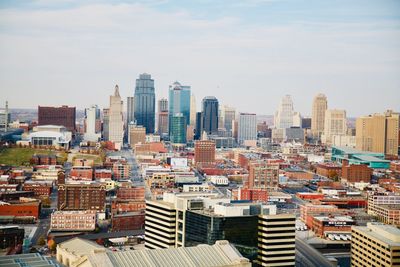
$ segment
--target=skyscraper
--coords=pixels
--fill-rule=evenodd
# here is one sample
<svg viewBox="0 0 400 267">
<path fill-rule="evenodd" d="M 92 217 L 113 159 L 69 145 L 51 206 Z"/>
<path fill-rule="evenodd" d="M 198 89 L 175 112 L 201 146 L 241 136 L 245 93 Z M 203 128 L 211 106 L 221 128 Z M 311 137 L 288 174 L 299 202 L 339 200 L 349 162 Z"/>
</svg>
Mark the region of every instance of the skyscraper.
<svg viewBox="0 0 400 267">
<path fill-rule="evenodd" d="M 256 114 L 248 113 L 241 113 L 239 114 L 238 127 L 238 143 L 241 144 L 246 140 L 257 140 L 257 123 Z"/>
<path fill-rule="evenodd" d="M 190 125 L 193 125 L 194 126 L 196 122 L 196 111 L 197 113 L 196 104 L 196 99 L 194 95 L 195 94 L 191 94 L 190 111 Z"/>
<path fill-rule="evenodd" d="M 203 124 L 203 131 L 204 131 L 208 134 L 216 134 L 218 131 L 218 115 L 219 107 L 218 100 L 213 96 L 209 96 L 204 98 L 202 102 Z"/>
<path fill-rule="evenodd" d="M 157 131 L 160 136 L 168 134 L 168 100 L 165 98 L 163 98 L 158 101 L 158 129 Z"/>
<path fill-rule="evenodd" d="M 274 121 L 275 119 L 275 128 L 280 129 L 284 129 L 289 128 L 293 126 L 293 118 L 294 114 L 293 103 L 292 99 L 290 95 L 285 95 L 282 99 L 279 106 L 277 112 L 276 110 Z"/>
<path fill-rule="evenodd" d="M 127 97 L 127 111 L 126 118 L 127 116 L 126 124 L 128 125 L 129 123 L 134 121 L 134 97 Z"/>
<path fill-rule="evenodd" d="M 109 108 L 104 108 L 103 111 L 103 117 L 102 134 L 102 138 L 104 141 L 108 141 L 109 139 Z"/>
<path fill-rule="evenodd" d="M 236 112 L 235 108 L 227 106 L 224 106 L 223 111 L 224 122 L 224 126 L 227 131 L 232 131 L 232 124 L 233 122 L 236 118 Z"/>
<path fill-rule="evenodd" d="M 323 136 L 321 136 L 321 141 L 326 144 L 331 144 L 332 142 L 332 137 L 335 136 L 342 136 L 346 135 L 347 131 L 347 124 L 346 111 L 344 110 L 340 110 L 334 109 L 332 110 L 326 110 L 325 115 L 325 119 Z"/>
<path fill-rule="evenodd" d="M 113 142 L 115 144 L 115 148 L 118 149 L 122 148 L 124 132 L 123 109 L 123 101 L 122 101 L 119 93 L 119 89 L 118 85 L 116 85 L 114 95 L 110 96 L 109 122 L 109 141 Z"/>
<path fill-rule="evenodd" d="M 399 127 L 400 121 L 399 114 L 388 110 L 385 114 L 375 114 L 368 116 L 364 116 L 356 119 L 356 148 L 360 150 L 387 154 L 388 155 L 398 155 L 399 147 Z"/>
<path fill-rule="evenodd" d="M 143 125 L 146 129 L 146 133 L 154 133 L 155 127 L 155 94 L 154 81 L 149 74 L 144 73 L 139 75 L 139 79 L 136 79 L 136 84 L 134 98 L 134 117 L 136 121 L 137 125 Z"/>
<path fill-rule="evenodd" d="M 170 122 L 170 139 L 171 143 L 176 144 L 186 144 L 186 140 L 187 122 L 186 117 L 181 113 L 176 113 L 172 118 Z"/>
<path fill-rule="evenodd" d="M 8 103 L 6 100 L 5 109 L 1 110 L 0 111 L 0 131 L 2 131 L 6 132 L 8 128 L 8 123 L 10 122 L 11 114 L 10 115 L 8 107 Z"/>
<path fill-rule="evenodd" d="M 84 140 L 89 141 L 94 141 L 94 142 L 99 140 L 101 134 L 99 132 L 96 126 L 97 126 L 100 119 L 100 111 L 97 105 L 93 105 L 90 107 L 85 109 L 85 125 L 86 125 L 85 129 Z"/>
<path fill-rule="evenodd" d="M 327 99 L 325 95 L 323 94 L 319 94 L 314 97 L 312 108 L 312 109 L 311 130 L 313 135 L 317 137 L 321 137 L 320 136 L 324 130 L 325 120 L 325 113 L 327 109 Z"/>
<path fill-rule="evenodd" d="M 169 127 L 171 132 L 171 121 L 173 116 L 178 113 L 181 113 L 184 117 L 186 121 L 186 125 L 190 124 L 190 110 L 191 94 L 191 90 L 190 86 L 184 86 L 179 83 L 180 82 L 176 82 L 169 86 L 169 119 L 170 123 Z"/>
<path fill-rule="evenodd" d="M 202 122 L 203 124 L 202 116 L 202 112 L 197 112 L 196 115 L 196 119 L 195 134 L 194 138 L 195 140 L 199 140 L 200 139 L 202 135 L 203 129 Z"/>
</svg>

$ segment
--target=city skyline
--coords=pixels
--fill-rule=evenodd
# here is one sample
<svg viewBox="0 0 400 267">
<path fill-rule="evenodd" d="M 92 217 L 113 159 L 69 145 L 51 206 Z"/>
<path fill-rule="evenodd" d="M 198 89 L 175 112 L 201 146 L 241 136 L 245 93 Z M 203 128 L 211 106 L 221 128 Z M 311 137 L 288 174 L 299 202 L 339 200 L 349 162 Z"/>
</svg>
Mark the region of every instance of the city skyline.
<svg viewBox="0 0 400 267">
<path fill-rule="evenodd" d="M 324 93 L 328 99 L 330 108 L 345 109 L 349 116 L 361 116 L 390 109 L 399 110 L 400 80 L 398 73 L 400 66 L 399 37 L 400 13 L 399 3 L 395 1 L 376 2 L 366 1 L 343 2 L 345 9 L 340 5 L 312 1 L 303 6 L 302 1 L 248 1 L 234 1 L 177 3 L 164 1 L 117 1 L 113 2 L 93 1 L 82 4 L 78 1 L 62 2 L 56 5 L 50 1 L 3 1 L 0 5 L 0 43 L 0 85 L 2 89 L 2 102 L 9 101 L 10 108 L 35 108 L 39 105 L 68 105 L 83 109 L 93 104 L 106 107 L 110 88 L 119 84 L 122 98 L 133 96 L 135 78 L 141 73 L 146 72 L 151 74 L 155 81 L 156 100 L 168 96 L 168 84 L 178 80 L 190 86 L 199 106 L 203 97 L 213 95 L 224 105 L 234 106 L 239 112 L 252 112 L 265 115 L 274 113 L 282 97 L 288 93 L 292 96 L 295 110 L 306 116 L 311 116 L 312 98 L 319 93 Z M 363 106 L 354 100 L 363 95 Z"/>
</svg>

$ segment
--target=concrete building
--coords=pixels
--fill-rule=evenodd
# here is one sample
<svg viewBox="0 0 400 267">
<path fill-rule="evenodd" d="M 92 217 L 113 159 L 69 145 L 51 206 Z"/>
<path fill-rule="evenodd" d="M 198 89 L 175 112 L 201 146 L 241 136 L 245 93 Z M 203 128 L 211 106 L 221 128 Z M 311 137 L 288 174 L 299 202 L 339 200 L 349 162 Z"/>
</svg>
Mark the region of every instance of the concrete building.
<svg viewBox="0 0 400 267">
<path fill-rule="evenodd" d="M 238 142 L 239 144 L 243 144 L 245 140 L 257 140 L 257 121 L 256 114 L 250 113 L 241 113 L 239 114 L 238 123 Z"/>
<path fill-rule="evenodd" d="M 137 125 L 141 125 L 146 128 L 146 133 L 154 133 L 155 129 L 155 93 L 154 80 L 152 79 L 150 74 L 144 73 L 140 74 L 138 79 L 136 79 L 136 84 L 134 96 L 134 117 Z"/>
<path fill-rule="evenodd" d="M 332 144 L 332 137 L 335 136 L 345 136 L 347 133 L 347 123 L 346 112 L 347 111 L 343 110 L 331 109 L 333 110 L 326 110 L 325 114 L 324 129 L 323 136 L 322 134 L 321 139 L 322 143 L 328 144 Z"/>
<path fill-rule="evenodd" d="M 290 128 L 290 127 L 294 126 L 293 123 L 293 118 L 295 114 L 294 115 L 293 103 L 292 99 L 290 95 L 285 95 L 282 99 L 276 112 L 274 118 L 274 124 L 275 128 L 282 129 Z"/>
<path fill-rule="evenodd" d="M 52 125 L 42 125 L 34 128 L 33 132 L 28 135 L 28 140 L 30 144 L 37 146 L 51 146 L 57 148 L 69 149 L 71 144 L 72 136 L 72 132 L 68 131 L 64 126 Z"/>
<path fill-rule="evenodd" d="M 136 144 L 144 144 L 146 141 L 146 130 L 143 126 L 130 123 L 128 126 L 128 142 L 131 148 L 134 148 Z"/>
<path fill-rule="evenodd" d="M 208 134 L 216 134 L 218 131 L 219 109 L 219 104 L 217 99 L 213 96 L 207 96 L 209 97 L 205 97 L 202 101 L 202 107 L 203 131 L 207 133 Z"/>
<path fill-rule="evenodd" d="M 195 156 L 195 164 L 205 164 L 203 163 L 210 164 L 214 164 L 215 162 L 215 157 L 216 145 L 214 141 L 204 140 L 199 140 L 195 142 L 195 148 L 194 152 Z"/>
<path fill-rule="evenodd" d="M 38 106 L 38 125 L 55 125 L 64 126 L 68 131 L 75 132 L 76 130 L 76 108 L 74 107 L 63 106 L 59 107 L 52 107 Z"/>
<path fill-rule="evenodd" d="M 100 133 L 98 125 L 100 124 L 100 111 L 97 105 L 93 105 L 90 107 L 85 109 L 85 130 L 84 139 L 85 141 L 89 141 L 98 142 L 101 137 L 101 133 Z"/>
<path fill-rule="evenodd" d="M 368 196 L 368 214 L 376 216 L 380 213 L 380 209 L 379 206 L 382 205 L 400 205 L 400 195 L 398 195 L 390 193 L 373 193 Z"/>
<path fill-rule="evenodd" d="M 135 121 L 134 114 L 135 109 L 134 108 L 134 97 L 128 96 L 127 99 L 127 106 L 126 121 L 126 125 L 129 125 L 130 122 L 134 122 Z"/>
<path fill-rule="evenodd" d="M 120 149 L 123 144 L 124 131 L 123 108 L 123 102 L 119 93 L 119 88 L 116 84 L 114 95 L 110 96 L 109 121 L 109 129 L 108 136 L 109 134 L 108 140 L 114 143 L 116 149 Z"/>
<path fill-rule="evenodd" d="M 163 98 L 158 101 L 158 128 L 157 132 L 160 136 L 164 136 L 168 134 L 169 130 L 168 122 L 169 118 L 168 111 L 168 100 L 165 98 Z"/>
<path fill-rule="evenodd" d="M 249 167 L 248 188 L 261 188 L 271 190 L 277 190 L 279 182 L 279 164 L 269 163 L 267 161 L 263 161 L 259 160 L 261 161 L 250 162 Z"/>
<path fill-rule="evenodd" d="M 8 108 L 8 101 L 6 101 L 5 107 L 4 109 L 0 109 L 0 132 L 7 132 L 9 127 L 9 123 L 11 122 L 11 115 Z"/>
<path fill-rule="evenodd" d="M 368 116 L 364 116 L 356 119 L 356 145 L 357 149 L 365 151 L 369 151 L 379 153 L 383 153 L 389 155 L 398 155 L 399 149 L 399 125 L 400 121 L 399 117 L 399 113 L 395 113 L 391 111 L 388 111 L 383 114 L 375 114 Z"/>
<path fill-rule="evenodd" d="M 97 212 L 93 210 L 84 210 L 80 211 L 54 211 L 51 215 L 50 230 L 53 231 L 94 231 L 96 226 L 96 220 Z"/>
<path fill-rule="evenodd" d="M 103 111 L 103 115 L 102 132 L 102 140 L 107 141 L 109 140 L 109 108 L 104 108 Z"/>
<path fill-rule="evenodd" d="M 311 129 L 312 133 L 315 137 L 319 138 L 324 131 L 325 121 L 325 113 L 327 109 L 327 97 L 323 94 L 319 94 L 314 97 L 312 107 Z"/>
<path fill-rule="evenodd" d="M 367 226 L 352 226 L 351 253 L 351 266 L 357 267 L 362 266 L 383 266 L 388 267 L 400 265 L 400 230 L 395 227 L 387 225 L 375 223 L 367 223 Z"/>
<path fill-rule="evenodd" d="M 270 214 L 268 215 L 259 215 L 258 224 L 258 251 L 257 262 L 259 266 L 265 266 L 269 267 L 278 266 L 295 266 L 295 235 L 296 237 L 295 224 L 296 218 L 294 214 Z"/>
<path fill-rule="evenodd" d="M 195 126 L 196 122 L 196 115 L 197 111 L 196 104 L 196 99 L 194 95 L 195 94 L 191 94 L 190 105 L 190 125 Z"/>
<path fill-rule="evenodd" d="M 394 225 L 395 226 L 399 227 L 400 225 L 400 204 L 394 204 L 392 205 L 376 205 L 374 208 L 374 213 L 376 217 L 377 215 L 378 220 L 386 224 Z"/>
</svg>

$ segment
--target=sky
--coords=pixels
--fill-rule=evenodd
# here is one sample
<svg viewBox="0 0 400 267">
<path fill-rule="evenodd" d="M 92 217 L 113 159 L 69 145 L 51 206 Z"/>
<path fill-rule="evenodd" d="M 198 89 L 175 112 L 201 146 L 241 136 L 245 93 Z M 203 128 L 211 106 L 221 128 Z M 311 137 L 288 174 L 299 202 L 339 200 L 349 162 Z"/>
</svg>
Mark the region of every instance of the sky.
<svg viewBox="0 0 400 267">
<path fill-rule="evenodd" d="M 331 1 L 309 0 L 190 0 L 175 1 L 163 0 L 134 1 L 78 0 L 0 0 L 0 107 L 8 100 L 10 108 L 35 108 L 39 105 L 70 105 L 82 109 L 92 104 L 98 104 L 101 108 L 109 106 L 109 95 L 113 93 L 115 84 L 118 84 L 124 101 L 134 93 L 135 80 L 142 72 L 150 73 L 155 81 L 157 99 L 168 95 L 168 86 L 175 81 L 191 86 L 199 110 L 202 97 L 213 95 L 219 99 L 220 104 L 236 107 L 238 111 L 262 114 L 274 114 L 281 98 L 288 93 L 292 96 L 295 110 L 306 116 L 311 114 L 312 99 L 318 93 L 324 93 L 328 99 L 328 108 L 346 109 L 348 116 L 359 116 L 392 109 L 400 112 L 400 0 L 339 0 Z"/>
</svg>

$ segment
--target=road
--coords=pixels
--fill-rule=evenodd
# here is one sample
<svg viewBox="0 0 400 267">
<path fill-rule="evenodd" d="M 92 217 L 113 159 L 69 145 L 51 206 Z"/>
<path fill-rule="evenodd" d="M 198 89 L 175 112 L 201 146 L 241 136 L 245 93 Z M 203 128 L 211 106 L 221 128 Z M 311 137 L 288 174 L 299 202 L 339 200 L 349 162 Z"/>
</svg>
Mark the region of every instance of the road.
<svg viewBox="0 0 400 267">
<path fill-rule="evenodd" d="M 302 240 L 298 238 L 296 238 L 296 266 L 303 267 L 326 267 L 333 266 L 325 257 L 314 248 Z"/>
</svg>

